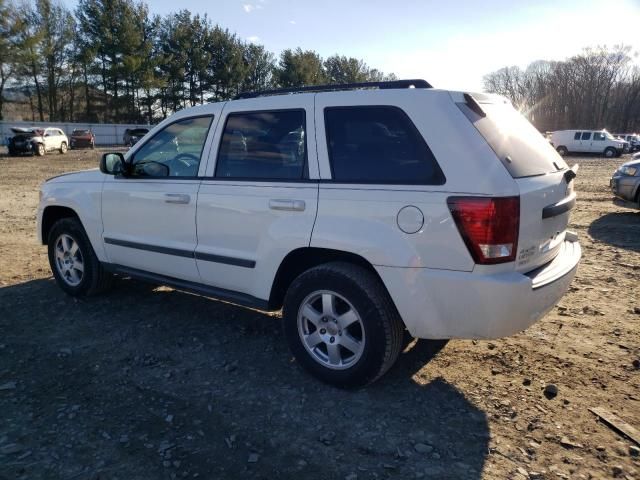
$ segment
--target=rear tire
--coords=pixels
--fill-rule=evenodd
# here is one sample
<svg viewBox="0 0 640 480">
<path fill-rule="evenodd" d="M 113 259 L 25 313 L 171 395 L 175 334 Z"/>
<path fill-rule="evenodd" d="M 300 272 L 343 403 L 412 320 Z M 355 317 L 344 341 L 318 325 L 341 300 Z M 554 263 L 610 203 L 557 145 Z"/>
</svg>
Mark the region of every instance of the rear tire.
<svg viewBox="0 0 640 480">
<path fill-rule="evenodd" d="M 556 149 L 559 155 L 564 157 L 565 156 L 569 153 L 568 152 L 567 148 L 563 146 L 560 146 Z"/>
<path fill-rule="evenodd" d="M 44 156 L 46 152 L 45 153 L 45 148 L 43 144 L 37 144 L 34 148 L 36 155 L 40 156 Z"/>
<path fill-rule="evenodd" d="M 363 267 L 343 262 L 332 262 L 309 269 L 294 280 L 287 292 L 283 306 L 284 331 L 291 351 L 303 368 L 324 382 L 338 387 L 349 388 L 359 387 L 373 382 L 383 375 L 393 365 L 402 349 L 404 325 L 390 297 L 378 278 Z"/>
<path fill-rule="evenodd" d="M 612 158 L 618 155 L 615 149 L 611 147 L 609 147 L 604 150 L 604 156 L 607 158 Z"/>
<path fill-rule="evenodd" d="M 61 154 L 65 154 L 67 151 L 67 146 L 66 142 L 62 142 L 59 150 Z"/>
<path fill-rule="evenodd" d="M 112 284 L 113 276 L 104 270 L 93 249 L 84 228 L 77 218 L 63 218 L 55 223 L 48 234 L 48 256 L 51 269 L 58 286 L 69 295 L 77 297 L 95 295 L 108 289 Z"/>
</svg>

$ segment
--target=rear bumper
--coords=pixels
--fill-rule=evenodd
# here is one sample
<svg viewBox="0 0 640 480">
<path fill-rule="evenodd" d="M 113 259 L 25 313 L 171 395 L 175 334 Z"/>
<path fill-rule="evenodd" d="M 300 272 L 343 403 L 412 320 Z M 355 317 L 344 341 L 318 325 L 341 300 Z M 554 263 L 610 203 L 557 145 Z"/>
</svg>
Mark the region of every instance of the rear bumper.
<svg viewBox="0 0 640 480">
<path fill-rule="evenodd" d="M 553 308 L 566 292 L 575 275 L 581 255 L 581 249 L 576 236 L 568 233 L 567 238 L 555 259 L 546 265 L 526 274 L 511 272 L 486 275 L 478 273 L 415 268 L 376 267 L 411 335 L 417 338 L 443 339 L 448 338 L 496 338 L 511 335 L 527 328 Z"/>
<path fill-rule="evenodd" d="M 71 139 L 70 142 L 70 146 L 73 148 L 91 147 L 94 143 L 93 140 L 89 139 Z"/>
</svg>

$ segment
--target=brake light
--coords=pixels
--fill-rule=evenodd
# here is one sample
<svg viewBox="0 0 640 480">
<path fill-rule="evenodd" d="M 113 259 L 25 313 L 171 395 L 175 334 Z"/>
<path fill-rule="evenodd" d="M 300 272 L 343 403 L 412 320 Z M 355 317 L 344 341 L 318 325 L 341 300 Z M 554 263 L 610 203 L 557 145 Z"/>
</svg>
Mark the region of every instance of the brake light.
<svg viewBox="0 0 640 480">
<path fill-rule="evenodd" d="M 515 260 L 518 238 L 520 210 L 520 200 L 518 196 L 512 197 L 449 197 L 447 202 L 458 229 L 474 260 L 478 264 L 494 264 L 510 262 Z"/>
</svg>

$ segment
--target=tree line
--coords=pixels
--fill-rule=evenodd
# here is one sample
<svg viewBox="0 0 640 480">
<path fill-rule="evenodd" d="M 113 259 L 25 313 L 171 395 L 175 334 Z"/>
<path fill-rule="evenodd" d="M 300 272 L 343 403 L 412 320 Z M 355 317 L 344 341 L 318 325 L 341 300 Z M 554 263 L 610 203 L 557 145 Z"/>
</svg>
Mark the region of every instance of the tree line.
<svg viewBox="0 0 640 480">
<path fill-rule="evenodd" d="M 611 132 L 629 133 L 640 131 L 640 67 L 632 61 L 636 54 L 628 46 L 615 46 L 611 48 L 601 47 L 584 49 L 581 53 L 562 61 L 537 61 L 530 64 L 523 70 L 516 66 L 503 68 L 487 75 L 483 79 L 485 91 L 500 94 L 509 98 L 516 108 L 524 112 L 536 127 L 543 132 L 564 129 L 600 129 L 605 128 Z"/>
<path fill-rule="evenodd" d="M 0 0 L 0 121 L 6 91 L 18 92 L 26 101 L 24 116 L 34 121 L 58 121 L 154 123 L 175 111 L 202 103 L 228 99 L 241 92 L 319 84 L 388 80 L 395 78 L 367 65 L 363 60 L 336 55 L 323 59 L 317 52 L 298 48 L 285 50 L 277 57 L 263 46 L 245 41 L 229 30 L 213 23 L 206 15 L 193 14 L 186 9 L 164 16 L 151 14 L 146 3 L 132 0 L 80 0 L 73 13 L 58 0 L 24 0 L 20 3 Z"/>
</svg>

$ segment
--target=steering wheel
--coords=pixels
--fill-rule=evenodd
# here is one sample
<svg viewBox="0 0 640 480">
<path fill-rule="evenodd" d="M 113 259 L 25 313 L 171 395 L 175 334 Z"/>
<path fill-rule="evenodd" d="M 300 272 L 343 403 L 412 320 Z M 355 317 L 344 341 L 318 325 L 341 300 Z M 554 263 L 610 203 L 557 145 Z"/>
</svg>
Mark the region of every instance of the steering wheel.
<svg viewBox="0 0 640 480">
<path fill-rule="evenodd" d="M 199 161 L 196 155 L 189 153 L 181 153 L 174 157 L 171 161 L 172 166 L 171 171 L 172 176 L 179 176 L 185 172 L 196 174 L 198 172 L 192 172 L 193 168 L 198 166 Z"/>
</svg>

